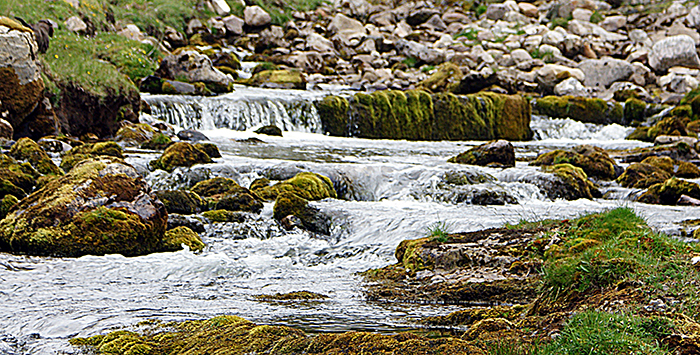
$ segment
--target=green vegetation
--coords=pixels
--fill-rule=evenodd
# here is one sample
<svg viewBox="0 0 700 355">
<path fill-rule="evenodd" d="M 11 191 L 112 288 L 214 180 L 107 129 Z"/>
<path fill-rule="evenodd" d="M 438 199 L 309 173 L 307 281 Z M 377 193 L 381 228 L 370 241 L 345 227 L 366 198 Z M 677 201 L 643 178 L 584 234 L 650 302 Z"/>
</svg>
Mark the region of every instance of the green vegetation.
<svg viewBox="0 0 700 355">
<path fill-rule="evenodd" d="M 452 226 L 445 222 L 437 222 L 427 227 L 427 234 L 428 238 L 431 238 L 439 242 L 443 243 L 447 242 L 449 234 L 451 233 Z"/>
</svg>

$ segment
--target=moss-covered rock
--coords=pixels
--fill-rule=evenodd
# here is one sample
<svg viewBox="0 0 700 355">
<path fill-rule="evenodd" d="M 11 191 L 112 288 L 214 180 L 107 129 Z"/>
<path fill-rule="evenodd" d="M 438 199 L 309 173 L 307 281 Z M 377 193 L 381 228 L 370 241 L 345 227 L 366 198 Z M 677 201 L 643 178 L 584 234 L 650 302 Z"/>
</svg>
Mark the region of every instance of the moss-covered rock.
<svg viewBox="0 0 700 355">
<path fill-rule="evenodd" d="M 203 216 L 212 222 L 218 223 L 235 222 L 240 223 L 244 222 L 245 218 L 244 213 L 227 210 L 213 210 L 211 211 L 207 211 L 202 213 L 202 217 Z"/>
<path fill-rule="evenodd" d="M 68 172 L 77 164 L 84 160 L 101 157 L 109 157 L 116 158 L 116 160 L 120 160 L 124 158 L 122 148 L 114 142 L 100 142 L 96 143 L 88 143 L 74 147 L 62 156 L 62 160 L 60 166 L 64 171 Z"/>
<path fill-rule="evenodd" d="M 686 125 L 689 121 L 689 118 L 675 116 L 671 116 L 663 119 L 658 122 L 651 127 L 649 129 L 647 133 L 648 139 L 652 141 L 657 137 L 662 135 L 679 136 L 687 136 Z"/>
<path fill-rule="evenodd" d="M 667 171 L 655 165 L 644 163 L 632 163 L 617 180 L 620 185 L 624 187 L 641 188 L 647 188 L 655 184 L 662 183 L 669 179 L 672 175 Z"/>
<path fill-rule="evenodd" d="M 306 89 L 306 81 L 301 72 L 296 70 L 266 70 L 254 74 L 252 78 L 242 81 L 244 84 L 261 87 L 283 89 L 298 89 L 302 90 Z"/>
<path fill-rule="evenodd" d="M 614 157 L 624 163 L 640 162 L 649 157 L 669 157 L 677 161 L 694 161 L 700 158 L 694 148 L 687 143 L 682 141 L 680 141 L 675 143 L 641 148 L 636 148 L 614 152 Z"/>
<path fill-rule="evenodd" d="M 211 143 L 195 143 L 194 146 L 198 149 L 205 152 L 211 158 L 220 158 L 222 157 L 218 148 L 215 144 Z"/>
<path fill-rule="evenodd" d="M 623 107 L 619 103 L 613 102 L 607 102 L 601 99 L 569 96 L 547 96 L 533 101 L 533 113 L 536 114 L 554 118 L 569 118 L 573 120 L 586 123 L 607 124 L 615 123 L 622 124 L 628 124 L 629 120 L 624 115 Z"/>
<path fill-rule="evenodd" d="M 183 244 L 193 251 L 201 251 L 205 246 L 198 234 L 189 228 L 184 226 L 180 226 L 166 231 L 163 239 L 162 246 L 162 251 L 174 251 L 181 250 Z"/>
<path fill-rule="evenodd" d="M 165 206 L 168 213 L 184 214 L 185 215 L 199 213 L 207 209 L 207 203 L 197 194 L 195 192 L 182 190 L 162 190 L 155 193 L 156 195 Z"/>
<path fill-rule="evenodd" d="M 642 163 L 653 165 L 665 171 L 670 175 L 683 178 L 696 178 L 700 177 L 700 169 L 694 164 L 690 162 L 676 160 L 669 157 L 661 156 L 651 156 L 644 159 Z"/>
<path fill-rule="evenodd" d="M 155 133 L 151 139 L 143 143 L 141 146 L 142 149 L 161 150 L 165 150 L 168 146 L 172 144 L 172 141 L 170 137 L 162 133 Z"/>
<path fill-rule="evenodd" d="M 204 164 L 213 162 L 209 155 L 199 147 L 186 142 L 178 142 L 169 146 L 158 159 L 150 162 L 151 169 L 160 169 L 171 172 L 175 167 L 190 167 L 196 164 Z"/>
<path fill-rule="evenodd" d="M 639 99 L 633 98 L 629 98 L 625 101 L 623 113 L 624 113 L 624 118 L 626 122 L 645 122 L 646 116 L 647 104 Z"/>
<path fill-rule="evenodd" d="M 128 165 L 89 159 L 78 164 L 66 175 L 48 182 L 45 186 L 23 199 L 7 217 L 0 222 L 0 250 L 16 253 L 35 255 L 76 256 L 88 254 L 101 255 L 111 253 L 118 253 L 126 255 L 140 255 L 163 250 L 163 238 L 167 223 L 167 213 L 162 203 L 151 195 L 147 184 L 138 177 L 138 173 Z"/>
<path fill-rule="evenodd" d="M 451 62 L 445 62 L 439 66 L 435 72 L 427 78 L 418 84 L 418 88 L 434 93 L 443 92 L 455 92 L 459 86 L 463 76 L 462 72 L 457 65 Z"/>
<path fill-rule="evenodd" d="M 9 214 L 12 209 L 19 201 L 19 199 L 13 195 L 9 194 L 4 196 L 0 202 L 0 218 L 4 218 Z"/>
<path fill-rule="evenodd" d="M 9 155 L 18 160 L 28 162 L 40 173 L 44 175 L 62 175 L 63 171 L 56 166 L 46 152 L 35 142 L 29 138 L 21 138 L 12 146 Z"/>
<path fill-rule="evenodd" d="M 283 293 L 279 293 L 272 295 L 260 295 L 256 296 L 257 299 L 262 300 L 284 301 L 293 300 L 322 300 L 330 298 L 325 295 L 309 291 L 294 291 L 296 292 Z"/>
<path fill-rule="evenodd" d="M 29 163 L 20 164 L 12 158 L 3 154 L 0 157 L 0 194 L 5 195 L 10 194 L 20 199 L 32 192 L 40 175 Z"/>
<path fill-rule="evenodd" d="M 278 127 L 274 125 L 267 125 L 269 126 L 264 126 L 256 130 L 255 133 L 272 136 L 277 136 L 281 137 L 282 135 L 282 130 Z"/>
<path fill-rule="evenodd" d="M 649 137 L 649 131 L 650 127 L 644 126 L 639 126 L 641 127 L 637 127 L 624 139 L 631 140 L 637 140 L 647 142 L 654 142 L 652 141 L 654 140 Z"/>
<path fill-rule="evenodd" d="M 321 213 L 317 208 L 309 205 L 309 201 L 291 192 L 281 192 L 277 197 L 273 210 L 273 215 L 276 220 L 281 221 L 290 216 L 294 216 L 300 220 L 304 228 L 315 233 L 329 234 L 330 224 L 331 222 L 329 218 Z"/>
<path fill-rule="evenodd" d="M 221 210 L 238 211 L 258 213 L 261 211 L 264 206 L 260 198 L 249 190 L 239 186 L 238 187 L 234 187 L 221 194 L 212 196 L 208 198 L 212 210 Z"/>
<path fill-rule="evenodd" d="M 139 145 L 148 141 L 152 139 L 156 131 L 148 124 L 139 123 L 135 124 L 126 125 L 120 128 L 115 135 L 114 140 L 117 141 L 121 141 Z"/>
<path fill-rule="evenodd" d="M 302 172 L 290 179 L 276 184 L 272 186 L 263 186 L 262 182 L 255 186 L 251 185 L 251 190 L 263 199 L 269 201 L 277 199 L 278 195 L 284 192 L 289 192 L 308 200 L 320 200 L 326 198 L 337 198 L 337 194 L 330 179 L 322 175 L 309 172 Z"/>
<path fill-rule="evenodd" d="M 616 169 L 617 165 L 604 149 L 588 145 L 582 145 L 571 148 L 571 150 L 556 150 L 540 154 L 530 165 L 549 166 L 560 164 L 569 164 L 583 169 L 587 176 L 605 180 L 611 180 L 617 178 Z"/>
<path fill-rule="evenodd" d="M 601 197 L 601 193 L 593 183 L 589 181 L 587 175 L 582 169 L 569 164 L 559 164 L 551 166 L 544 166 L 543 169 L 547 172 L 552 173 L 560 180 L 560 184 L 556 184 L 551 187 L 550 195 L 569 200 L 573 200 L 581 198 L 593 199 L 591 198 Z"/>
<path fill-rule="evenodd" d="M 696 199 L 700 199 L 700 186 L 695 183 L 673 177 L 661 183 L 650 186 L 647 191 L 638 198 L 638 201 L 653 204 L 676 205 L 682 194 Z"/>
<path fill-rule="evenodd" d="M 208 197 L 225 193 L 231 190 L 241 188 L 234 180 L 228 178 L 220 177 L 216 177 L 208 180 L 201 181 L 194 185 L 191 189 L 194 192 L 203 197 Z"/>
<path fill-rule="evenodd" d="M 448 162 L 483 166 L 506 167 L 515 167 L 515 154 L 513 145 L 509 142 L 504 140 L 499 140 L 480 145 L 449 159 Z"/>
<path fill-rule="evenodd" d="M 350 99 L 349 117 L 346 125 L 349 129 L 348 134 L 355 137 L 368 138 L 379 138 L 421 140 L 430 140 L 431 124 L 433 116 L 433 103 L 428 93 L 421 91 L 410 91 L 404 92 L 388 90 L 389 91 L 378 91 L 371 94 L 358 93 Z"/>
<path fill-rule="evenodd" d="M 321 120 L 324 132 L 325 132 L 332 136 L 346 137 L 349 133 L 348 122 L 349 103 L 347 99 L 343 97 L 330 95 L 332 96 L 327 96 L 316 104 L 317 111 Z"/>
</svg>

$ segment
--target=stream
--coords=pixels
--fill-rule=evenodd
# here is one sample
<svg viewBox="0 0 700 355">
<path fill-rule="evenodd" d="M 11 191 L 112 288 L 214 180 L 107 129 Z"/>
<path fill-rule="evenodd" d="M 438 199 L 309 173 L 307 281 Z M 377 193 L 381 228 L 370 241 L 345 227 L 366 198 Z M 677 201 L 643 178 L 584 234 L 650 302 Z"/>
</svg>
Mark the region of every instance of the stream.
<svg viewBox="0 0 700 355">
<path fill-rule="evenodd" d="M 425 236 L 429 228 L 439 223 L 453 232 L 467 232 L 525 220 L 571 217 L 626 205 L 632 208 L 657 230 L 680 236 L 682 220 L 700 218 L 700 209 L 692 207 L 647 205 L 630 201 L 641 191 L 622 188 L 615 183 L 601 183 L 602 199 L 569 201 L 548 199 L 528 178 L 548 175 L 520 160 L 514 168 L 498 169 L 445 163 L 447 159 L 482 142 L 415 142 L 329 137 L 321 134 L 321 124 L 313 104 L 331 91 L 305 91 L 237 88 L 235 93 L 210 98 L 143 95 L 151 107 L 152 115 L 141 117 L 147 122 L 161 119 L 181 128 L 198 129 L 217 144 L 223 155 L 212 164 L 177 169 L 172 173 L 146 171 L 147 162 L 158 157 L 157 152 L 126 149 L 127 161 L 142 171 L 154 190 L 188 187 L 201 180 L 217 176 L 230 177 L 246 188 L 256 177 L 284 180 L 306 170 L 330 176 L 342 199 L 329 199 L 311 203 L 333 219 L 331 235 L 321 236 L 298 230 L 285 231 L 272 219 L 272 203 L 267 203 L 260 215 L 250 215 L 244 223 L 204 223 L 206 230 L 202 235 L 207 247 L 199 255 L 186 250 L 135 257 L 114 255 L 67 258 L 31 257 L 0 253 L 0 354 L 80 354 L 80 350 L 67 344 L 73 336 L 89 336 L 134 325 L 147 319 L 174 320 L 203 319 L 225 314 L 240 316 L 256 323 L 295 326 L 309 332 L 339 332 L 361 330 L 389 333 L 415 328 L 418 319 L 459 310 L 466 306 L 369 302 L 362 295 L 362 281 L 357 272 L 394 263 L 394 250 L 400 241 Z M 534 158 L 539 151 L 589 143 L 609 150 L 648 146 L 648 143 L 623 140 L 630 129 L 616 125 L 599 126 L 571 121 L 533 117 L 534 141 L 514 143 L 517 158 Z M 255 295 L 293 292 L 307 289 L 330 297 L 321 301 L 270 302 L 257 300 Z M 481 205 L 472 203 L 485 191 L 496 191 L 518 202 L 501 205 Z M 253 130 L 269 123 L 285 129 L 284 138 L 254 134 Z M 470 181 L 470 185 L 445 183 L 451 175 Z"/>
</svg>

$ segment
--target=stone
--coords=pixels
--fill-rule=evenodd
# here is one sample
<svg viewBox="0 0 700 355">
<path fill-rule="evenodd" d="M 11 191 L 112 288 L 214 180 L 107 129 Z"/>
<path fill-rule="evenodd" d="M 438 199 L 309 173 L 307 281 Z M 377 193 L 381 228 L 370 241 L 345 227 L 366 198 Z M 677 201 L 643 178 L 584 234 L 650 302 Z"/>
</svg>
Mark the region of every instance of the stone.
<svg viewBox="0 0 700 355">
<path fill-rule="evenodd" d="M 210 3 L 213 9 L 219 16 L 223 16 L 228 14 L 231 12 L 231 8 L 225 0 L 210 0 Z"/>
<path fill-rule="evenodd" d="M 553 90 L 554 86 L 560 82 L 570 77 L 574 78 L 581 82 L 585 82 L 585 74 L 580 69 L 567 67 L 562 65 L 554 64 L 547 64 L 536 71 L 536 78 L 537 83 L 547 90 Z"/>
<path fill-rule="evenodd" d="M 539 16 L 539 12 L 538 7 L 530 3 L 525 2 L 521 2 L 517 4 L 522 14 L 529 17 L 533 18 L 537 18 Z"/>
<path fill-rule="evenodd" d="M 439 14 L 434 14 L 429 20 L 424 23 L 425 26 L 429 26 L 438 31 L 443 31 L 447 29 L 446 25 Z"/>
<path fill-rule="evenodd" d="M 424 63 L 434 65 L 440 64 L 444 61 L 445 55 L 442 51 L 430 48 L 427 46 L 414 41 L 402 40 L 398 40 L 396 43 L 396 50 L 403 55 L 410 58 L 415 58 Z"/>
<path fill-rule="evenodd" d="M 435 15 L 439 15 L 441 13 L 437 9 L 431 8 L 422 8 L 412 12 L 406 19 L 406 22 L 411 26 L 415 27 L 420 25 L 426 22 Z"/>
<path fill-rule="evenodd" d="M 343 0 L 340 5 L 343 7 L 349 8 L 350 14 L 356 17 L 363 18 L 367 16 L 372 6 L 367 0 Z"/>
<path fill-rule="evenodd" d="M 690 36 L 684 35 L 679 35 L 666 38 L 655 43 L 649 56 L 649 65 L 657 72 L 665 72 L 670 68 L 674 66 L 700 67 L 700 61 L 696 49 L 695 42 Z"/>
<path fill-rule="evenodd" d="M 310 33 L 306 38 L 306 49 L 320 53 L 334 53 L 335 51 L 334 47 L 333 42 L 327 39 L 319 34 L 315 33 Z"/>
<path fill-rule="evenodd" d="M 0 119 L 0 138 L 10 140 L 14 137 L 13 136 L 14 131 L 12 125 L 7 121 L 3 119 Z"/>
<path fill-rule="evenodd" d="M 604 19 L 599 25 L 604 29 L 611 32 L 615 32 L 627 25 L 627 17 L 619 15 L 617 16 L 609 16 Z M 630 36 L 631 38 L 631 33 Z"/>
<path fill-rule="evenodd" d="M 127 38 L 135 41 L 139 41 L 143 39 L 143 35 L 140 30 L 136 25 L 132 24 L 128 24 L 121 30 L 117 33 Z"/>
<path fill-rule="evenodd" d="M 515 63 L 521 63 L 527 61 L 529 61 L 533 59 L 529 52 L 523 49 L 516 49 L 511 52 L 511 56 Z"/>
<path fill-rule="evenodd" d="M 681 94 L 685 94 L 698 87 L 700 83 L 696 77 L 689 75 L 680 75 L 672 72 L 664 76 L 658 78 L 657 83 L 659 86 L 667 91 Z"/>
<path fill-rule="evenodd" d="M 231 34 L 236 36 L 240 36 L 244 33 L 243 29 L 243 25 L 245 24 L 244 20 L 234 15 L 229 15 L 231 16 L 224 17 L 222 20 L 226 29 L 227 34 Z"/>
<path fill-rule="evenodd" d="M 316 208 L 310 205 L 308 200 L 293 193 L 287 192 L 283 192 L 277 196 L 273 210 L 273 215 L 276 220 L 280 221 L 291 215 L 294 216 L 300 220 L 304 228 L 312 232 L 329 235 L 332 220 L 322 213 Z"/>
<path fill-rule="evenodd" d="M 577 8 L 572 11 L 572 18 L 579 21 L 584 21 L 588 22 L 593 14 L 593 11 L 592 11 L 588 9 L 581 8 Z"/>
<path fill-rule="evenodd" d="M 271 24 L 271 16 L 264 10 L 260 6 L 254 5 L 256 6 L 247 6 L 244 11 L 244 19 L 246 25 L 253 27 L 260 27 L 265 26 Z"/>
<path fill-rule="evenodd" d="M 685 19 L 685 22 L 689 27 L 697 29 L 700 27 L 700 6 L 696 6 L 692 8 L 691 9 Z"/>
<path fill-rule="evenodd" d="M 278 127 L 274 125 L 268 125 L 255 130 L 255 133 L 272 136 L 277 136 L 282 137 L 282 130 Z"/>
<path fill-rule="evenodd" d="M 191 37 L 192 36 L 199 33 L 207 33 L 210 31 L 209 30 L 199 19 L 195 18 L 188 22 L 185 31 L 186 35 Z"/>
<path fill-rule="evenodd" d="M 247 84 L 260 87 L 283 89 L 298 89 L 302 90 L 306 89 L 306 80 L 301 72 L 297 70 L 266 70 L 255 74 L 253 77 L 246 82 Z"/>
<path fill-rule="evenodd" d="M 65 21 L 65 25 L 68 30 L 75 33 L 83 34 L 83 35 L 87 33 L 88 27 L 87 25 L 80 17 L 76 16 L 72 16 Z"/>
<path fill-rule="evenodd" d="M 584 84 L 589 87 L 593 87 L 606 88 L 615 82 L 622 81 L 626 81 L 634 72 L 632 65 L 626 61 L 609 57 L 605 57 L 601 59 L 591 59 L 585 60 L 579 63 L 578 68 L 584 73 L 585 77 Z"/>
<path fill-rule="evenodd" d="M 233 80 L 230 76 L 225 74 L 214 67 L 210 58 L 194 50 L 184 50 L 167 56 L 162 61 L 157 73 L 160 77 L 172 80 L 184 78 L 191 83 L 204 83 L 209 90 L 219 93 L 224 92 L 230 92 L 233 88 Z"/>
<path fill-rule="evenodd" d="M 192 144 L 185 142 L 178 142 L 169 146 L 158 159 L 150 162 L 149 165 L 154 169 L 160 169 L 170 172 L 177 167 L 190 167 L 196 164 L 204 164 L 213 162 L 210 156 L 206 152 Z"/>
<path fill-rule="evenodd" d="M 346 16 L 341 13 L 336 15 L 331 21 L 328 27 L 329 31 L 340 38 L 344 45 L 349 46 L 353 46 L 359 44 L 362 39 L 367 35 L 367 31 L 361 22 Z"/>
<path fill-rule="evenodd" d="M 487 19 L 493 20 L 495 21 L 503 19 L 506 14 L 508 11 L 508 7 L 504 4 L 489 4 L 488 6 L 485 14 Z"/>
<path fill-rule="evenodd" d="M 509 141 L 503 140 L 497 140 L 475 147 L 448 160 L 448 162 L 454 163 L 475 165 L 497 167 L 515 167 L 515 154 L 513 145 Z"/>
<path fill-rule="evenodd" d="M 169 26 L 166 26 L 164 36 L 164 40 L 169 43 L 172 48 L 177 48 L 182 47 L 187 45 L 188 41 L 184 34 Z"/>
<path fill-rule="evenodd" d="M 155 193 L 158 198 L 165 206 L 168 213 L 174 213 L 184 215 L 189 215 L 199 213 L 205 210 L 207 206 L 206 202 L 197 194 L 195 192 L 183 190 L 163 190 L 155 192 Z"/>
<path fill-rule="evenodd" d="M 558 96 L 576 96 L 585 97 L 589 96 L 589 93 L 585 86 L 578 80 L 572 77 L 562 81 L 555 86 L 553 90 L 554 94 Z"/>
</svg>

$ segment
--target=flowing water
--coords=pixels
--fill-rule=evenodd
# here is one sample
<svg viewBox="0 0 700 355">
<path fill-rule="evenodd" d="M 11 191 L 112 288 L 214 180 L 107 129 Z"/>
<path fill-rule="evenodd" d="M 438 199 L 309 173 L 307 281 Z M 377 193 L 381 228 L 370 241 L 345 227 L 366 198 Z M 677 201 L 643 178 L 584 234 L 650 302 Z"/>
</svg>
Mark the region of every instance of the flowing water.
<svg viewBox="0 0 700 355">
<path fill-rule="evenodd" d="M 66 342 L 73 336 L 92 336 L 115 328 L 128 327 L 147 319 L 174 320 L 202 319 L 224 314 L 237 315 L 258 323 L 297 326 L 310 332 L 360 330 L 390 332 L 415 327 L 415 321 L 424 316 L 446 314 L 465 306 L 382 303 L 365 301 L 358 272 L 394 263 L 393 251 L 401 240 L 425 236 L 427 229 L 439 223 L 454 232 L 472 231 L 530 219 L 567 218 L 621 206 L 631 206 L 656 229 L 679 235 L 681 221 L 700 217 L 700 208 L 644 205 L 629 201 L 640 191 L 621 188 L 614 183 L 601 184 L 607 199 L 568 201 L 547 199 L 539 187 L 532 183 L 534 177 L 546 179 L 548 175 L 520 161 L 514 169 L 495 169 L 449 164 L 444 161 L 480 142 L 411 142 L 329 137 L 319 134 L 320 122 L 311 102 L 322 98 L 324 93 L 265 90 L 240 90 L 234 94 L 213 98 L 146 96 L 155 117 L 183 127 L 201 129 L 224 153 L 215 163 L 167 173 L 160 171 L 147 173 L 144 166 L 158 155 L 141 151 L 128 152 L 128 161 L 142 170 L 154 189 L 185 187 L 212 176 L 229 176 L 245 187 L 258 176 L 282 181 L 301 171 L 314 171 L 331 177 L 342 198 L 312 203 L 334 220 L 330 236 L 320 236 L 297 230 L 286 232 L 272 220 L 272 204 L 266 204 L 262 214 L 250 217 L 243 223 L 207 224 L 202 237 L 208 247 L 198 255 L 187 250 L 128 258 L 118 255 L 65 258 L 30 257 L 0 254 L 0 354 L 38 354 L 79 353 Z M 646 145 L 640 142 L 623 141 L 628 129 L 616 125 L 606 127 L 534 117 L 532 124 L 538 140 L 515 143 L 517 158 L 534 157 L 538 151 L 588 143 L 612 150 Z M 256 295 L 308 290 L 328 295 L 328 300 L 308 302 L 258 302 Z M 510 199 L 508 204 L 483 206 L 474 203 L 482 191 L 496 191 Z M 282 137 L 258 136 L 251 130 L 273 122 L 289 131 Z"/>
</svg>

